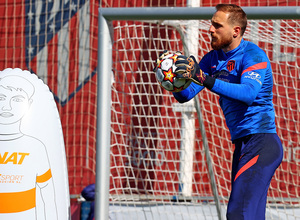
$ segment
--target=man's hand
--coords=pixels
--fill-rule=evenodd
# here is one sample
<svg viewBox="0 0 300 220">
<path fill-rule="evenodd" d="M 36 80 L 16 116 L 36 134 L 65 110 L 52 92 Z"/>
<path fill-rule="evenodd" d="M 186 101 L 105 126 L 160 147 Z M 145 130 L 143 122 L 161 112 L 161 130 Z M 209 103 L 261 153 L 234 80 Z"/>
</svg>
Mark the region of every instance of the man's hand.
<svg viewBox="0 0 300 220">
<path fill-rule="evenodd" d="M 187 57 L 183 55 L 179 55 L 175 64 L 177 68 L 176 68 L 175 72 L 177 75 L 177 77 L 188 78 L 192 80 L 195 83 L 202 86 L 205 86 L 210 89 L 214 86 L 215 79 L 205 74 L 200 68 L 194 56 Z"/>
<path fill-rule="evenodd" d="M 187 57 L 183 55 L 179 55 L 177 58 L 177 60 L 175 63 L 176 67 L 175 73 L 179 76 L 177 77 L 189 78 L 193 78 L 195 75 L 200 69 L 196 61 L 194 56 Z"/>
<path fill-rule="evenodd" d="M 179 55 L 175 64 L 177 68 L 176 68 L 175 72 L 177 75 L 177 77 L 188 78 L 192 80 L 196 83 L 202 86 L 204 81 L 205 81 L 206 76 L 200 68 L 194 56 L 187 57 L 183 55 Z"/>
</svg>

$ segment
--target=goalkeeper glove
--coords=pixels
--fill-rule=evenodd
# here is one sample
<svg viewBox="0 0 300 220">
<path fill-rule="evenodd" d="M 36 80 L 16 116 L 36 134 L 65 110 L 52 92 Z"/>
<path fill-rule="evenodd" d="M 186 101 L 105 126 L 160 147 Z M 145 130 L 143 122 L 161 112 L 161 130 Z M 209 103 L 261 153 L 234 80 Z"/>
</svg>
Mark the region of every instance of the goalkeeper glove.
<svg viewBox="0 0 300 220">
<path fill-rule="evenodd" d="M 204 86 L 210 89 L 212 88 L 215 82 L 215 78 L 205 74 L 200 68 L 194 56 L 187 57 L 183 55 L 179 55 L 176 62 L 175 63 L 176 68 L 175 72 L 179 78 L 186 78 L 190 79 L 194 82 L 199 85 Z"/>
</svg>

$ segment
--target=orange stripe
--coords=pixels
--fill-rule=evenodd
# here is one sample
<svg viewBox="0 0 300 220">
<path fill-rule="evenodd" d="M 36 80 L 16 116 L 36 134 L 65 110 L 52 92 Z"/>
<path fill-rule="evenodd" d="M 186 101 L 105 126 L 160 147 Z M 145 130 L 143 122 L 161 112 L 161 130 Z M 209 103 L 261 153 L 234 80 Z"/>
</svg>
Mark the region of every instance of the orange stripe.
<svg viewBox="0 0 300 220">
<path fill-rule="evenodd" d="M 36 179 L 37 184 L 38 183 L 42 183 L 48 181 L 52 176 L 51 170 L 50 168 L 47 172 L 40 176 L 37 176 Z"/>
<path fill-rule="evenodd" d="M 19 192 L 4 193 L 0 193 L 0 213 L 13 213 L 25 211 L 34 208 L 36 205 L 36 199 L 35 201 L 36 195 L 36 189 L 34 188 L 27 191 Z"/>
<path fill-rule="evenodd" d="M 257 156 L 253 158 L 242 167 L 237 173 L 235 177 L 234 181 L 244 172 L 256 163 L 258 159 L 259 155 L 257 155 Z"/>
<path fill-rule="evenodd" d="M 259 69 L 263 69 L 267 68 L 267 62 L 261 62 L 263 63 L 258 63 L 254 65 L 249 67 L 245 70 L 243 71 L 241 75 L 242 75 L 246 72 Z"/>
</svg>

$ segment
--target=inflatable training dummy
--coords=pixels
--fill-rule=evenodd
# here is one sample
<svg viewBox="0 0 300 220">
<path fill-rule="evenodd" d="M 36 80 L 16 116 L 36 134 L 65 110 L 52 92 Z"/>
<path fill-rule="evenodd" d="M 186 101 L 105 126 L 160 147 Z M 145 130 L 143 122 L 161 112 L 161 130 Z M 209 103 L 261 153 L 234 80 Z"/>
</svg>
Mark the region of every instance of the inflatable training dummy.
<svg viewBox="0 0 300 220">
<path fill-rule="evenodd" d="M 52 95 L 47 85 L 34 74 L 20 69 L 12 69 L 8 68 L 0 72 L 0 220 L 65 220 L 70 219 L 70 207 L 68 181 L 65 149 L 62 128 L 57 108 Z"/>
</svg>

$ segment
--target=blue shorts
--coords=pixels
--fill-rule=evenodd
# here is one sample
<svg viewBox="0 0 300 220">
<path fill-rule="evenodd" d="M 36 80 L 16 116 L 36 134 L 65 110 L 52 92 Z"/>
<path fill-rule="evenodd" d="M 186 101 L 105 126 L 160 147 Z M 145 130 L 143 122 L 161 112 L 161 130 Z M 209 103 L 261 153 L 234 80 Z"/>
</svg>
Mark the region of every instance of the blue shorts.
<svg viewBox="0 0 300 220">
<path fill-rule="evenodd" d="M 282 161 L 283 155 L 283 150 L 281 142 L 277 134 L 252 134 L 234 141 L 235 149 L 233 156 L 232 169 L 232 183 L 231 185 L 232 189 L 227 209 L 227 220 L 265 220 L 265 213 L 268 189 L 273 175 L 275 171 Z"/>
</svg>

